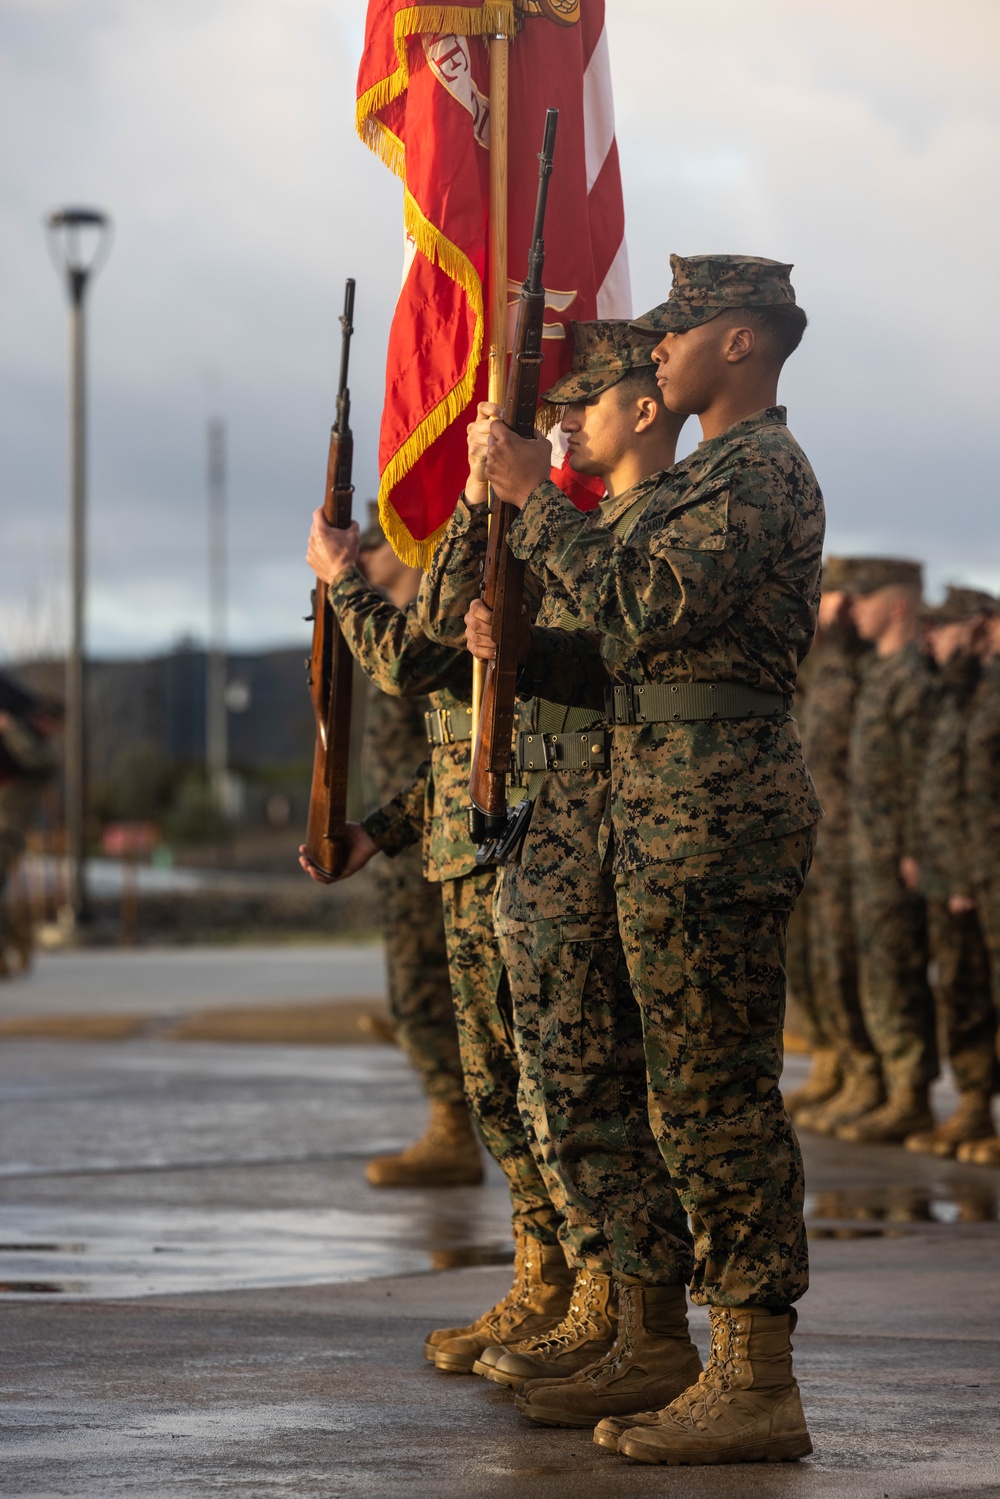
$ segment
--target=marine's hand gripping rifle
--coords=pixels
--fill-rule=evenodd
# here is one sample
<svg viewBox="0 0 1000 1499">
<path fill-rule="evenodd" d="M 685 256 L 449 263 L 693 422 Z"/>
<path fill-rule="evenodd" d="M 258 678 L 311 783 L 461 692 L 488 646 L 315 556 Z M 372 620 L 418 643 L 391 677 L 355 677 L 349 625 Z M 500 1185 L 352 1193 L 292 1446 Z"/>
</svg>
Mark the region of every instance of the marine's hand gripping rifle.
<svg viewBox="0 0 1000 1499">
<path fill-rule="evenodd" d="M 327 877 L 339 877 L 347 858 L 345 837 L 350 738 L 353 659 L 327 596 L 326 585 L 318 580 L 312 595 L 314 629 L 311 655 L 307 663 L 309 688 L 316 721 L 316 739 L 305 848 L 310 861 Z M 343 530 L 351 524 L 353 439 L 350 427 L 350 396 L 347 380 L 356 281 L 346 280 L 344 312 L 340 320 L 342 329 L 341 361 L 335 423 L 331 431 L 323 509 L 327 523 Z"/>
<path fill-rule="evenodd" d="M 492 633 L 497 649 L 494 661 L 488 662 L 470 780 L 470 837 L 479 847 L 477 861 L 491 863 L 510 845 L 514 814 L 508 814 L 505 779 L 510 769 L 523 594 L 524 563 L 514 556 L 507 545 L 507 534 L 517 509 L 491 495 L 488 541 L 484 567 L 482 599 L 492 611 Z M 550 108 L 546 113 L 542 151 L 539 156 L 539 184 L 527 277 L 521 289 L 503 420 L 518 437 L 533 436 L 541 372 L 545 291 L 542 280 L 544 260 L 543 230 L 558 111 Z"/>
</svg>

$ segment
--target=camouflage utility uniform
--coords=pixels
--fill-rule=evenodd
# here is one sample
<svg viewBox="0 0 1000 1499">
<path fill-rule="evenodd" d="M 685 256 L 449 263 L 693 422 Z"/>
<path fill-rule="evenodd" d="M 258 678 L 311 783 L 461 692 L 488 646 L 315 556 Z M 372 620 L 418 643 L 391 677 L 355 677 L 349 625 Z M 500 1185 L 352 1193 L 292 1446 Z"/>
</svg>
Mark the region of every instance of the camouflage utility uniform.
<svg viewBox="0 0 1000 1499">
<path fill-rule="evenodd" d="M 970 709 L 965 744 L 965 822 L 971 874 L 980 922 L 990 955 L 992 992 L 996 1015 L 1000 1018 L 1000 657 L 994 657 L 985 666 Z"/>
<path fill-rule="evenodd" d="M 520 1107 L 565 1198 L 565 1221 L 561 1237 L 567 1260 L 576 1267 L 624 1274 L 656 1284 L 688 1280 L 691 1270 L 690 1233 L 649 1126 L 640 1013 L 633 996 L 618 931 L 613 880 L 603 869 L 597 846 L 610 788 L 608 742 L 604 712 L 583 712 L 537 699 L 532 706 L 530 745 L 521 738 L 519 753 L 543 768 L 537 776 L 523 771 L 534 806 L 519 855 L 500 870 L 494 910 L 498 938 L 510 978 L 521 1079 Z M 439 633 L 461 617 L 480 586 L 479 561 L 486 551 L 487 506 L 468 507 L 461 499 L 420 592 L 427 628 Z M 575 769 L 547 769 L 542 734 L 549 734 L 549 756 L 583 733 L 588 726 L 596 763 Z M 561 601 L 547 594 L 538 605 L 539 583 L 529 574 L 525 582 L 538 625 L 560 623 L 566 613 Z"/>
<path fill-rule="evenodd" d="M 7 971 L 5 952 L 8 947 L 17 947 L 23 966 L 28 962 L 30 939 L 28 928 L 17 929 L 12 919 L 6 896 L 6 886 L 14 863 L 23 851 L 45 787 L 54 776 L 57 764 L 55 747 L 51 739 L 37 733 L 22 719 L 12 715 L 9 725 L 0 731 L 0 977 Z"/>
<path fill-rule="evenodd" d="M 849 831 L 855 929 L 858 939 L 861 1007 L 868 1033 L 879 1055 L 889 1095 L 922 1091 L 937 1073 L 933 1002 L 927 976 L 928 956 L 925 907 L 922 897 L 904 888 L 899 865 L 904 855 L 919 859 L 916 802 L 923 750 L 934 711 L 936 687 L 915 643 L 887 656 L 873 658 L 865 669 L 857 698 L 849 752 L 850 820 Z"/>
<path fill-rule="evenodd" d="M 385 944 L 389 1004 L 397 1041 L 418 1074 L 427 1096 L 456 1102 L 463 1097 L 463 1080 L 446 948 L 440 886 L 425 879 L 418 844 L 391 860 L 377 860 L 375 866 Z M 426 699 L 392 697 L 370 683 L 363 755 L 366 800 L 369 806 L 380 806 L 410 779 L 425 757 L 427 744 L 425 721 Z"/>
<path fill-rule="evenodd" d="M 815 1019 L 821 1035 L 836 1048 L 868 1053 L 871 1049 L 860 1011 L 857 984 L 855 938 L 851 914 L 847 768 L 849 739 L 863 653 L 851 629 L 835 626 L 821 635 L 808 659 L 810 684 L 799 717 L 803 753 L 825 813 L 817 831 L 816 848 L 807 886 L 809 922 L 809 962 Z"/>
<path fill-rule="evenodd" d="M 441 887 L 448 956 L 466 1094 L 486 1147 L 503 1171 L 511 1191 L 515 1224 L 546 1245 L 557 1243 L 560 1214 L 552 1199 L 553 1181 L 544 1182 L 517 1107 L 518 1068 L 514 1046 L 509 987 L 492 924 L 493 871 L 478 868 L 467 834 L 471 660 L 464 650 L 432 642 L 419 626 L 415 604 L 400 610 L 383 599 L 355 568 L 347 568 L 327 590 L 353 654 L 373 681 L 386 692 L 402 696 L 429 694 L 435 742 L 415 778 L 384 806 L 366 817 L 364 825 L 381 849 L 391 857 L 422 842 L 424 876 Z"/>
<path fill-rule="evenodd" d="M 929 732 L 918 790 L 917 807 L 922 890 L 927 902 L 931 982 L 941 1033 L 960 1093 L 988 1099 L 995 1085 L 994 1016 L 990 993 L 989 960 L 975 909 L 955 914 L 948 909 L 948 897 L 973 895 L 965 836 L 965 756 L 968 721 L 981 670 L 979 658 L 959 652 L 940 669 L 941 698 Z"/>
<path fill-rule="evenodd" d="M 610 825 L 619 923 L 634 992 L 642 1010 L 652 1128 L 694 1232 L 693 1299 L 722 1306 L 786 1307 L 808 1285 L 801 1157 L 779 1092 L 785 995 L 785 931 L 811 859 L 813 826 L 821 814 L 787 707 L 815 627 L 823 533 L 823 503 L 812 471 L 777 406 L 750 416 L 707 442 L 667 473 L 647 479 L 609 509 L 606 529 L 582 521 L 551 483 L 538 486 L 510 530 L 510 545 L 588 629 L 569 632 L 535 627 L 523 684 L 597 709 L 606 683 L 615 685 Z M 647 501 L 626 543 L 613 534 L 617 505 Z"/>
</svg>

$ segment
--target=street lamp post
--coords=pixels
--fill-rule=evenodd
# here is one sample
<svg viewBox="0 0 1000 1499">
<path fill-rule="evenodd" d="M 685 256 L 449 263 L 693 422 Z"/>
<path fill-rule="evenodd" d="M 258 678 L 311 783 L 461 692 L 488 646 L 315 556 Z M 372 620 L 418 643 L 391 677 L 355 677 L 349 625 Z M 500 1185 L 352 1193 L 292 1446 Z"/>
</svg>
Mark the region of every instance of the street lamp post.
<svg viewBox="0 0 1000 1499">
<path fill-rule="evenodd" d="M 86 878 L 85 631 L 87 455 L 86 450 L 86 296 L 90 280 L 103 265 L 110 247 L 111 220 L 102 211 L 80 208 L 65 208 L 49 213 L 46 222 L 49 244 L 56 267 L 65 276 L 70 302 L 70 566 L 71 624 L 66 666 L 65 771 L 65 816 L 69 883 L 68 900 L 76 922 L 85 917 L 87 905 Z"/>
</svg>

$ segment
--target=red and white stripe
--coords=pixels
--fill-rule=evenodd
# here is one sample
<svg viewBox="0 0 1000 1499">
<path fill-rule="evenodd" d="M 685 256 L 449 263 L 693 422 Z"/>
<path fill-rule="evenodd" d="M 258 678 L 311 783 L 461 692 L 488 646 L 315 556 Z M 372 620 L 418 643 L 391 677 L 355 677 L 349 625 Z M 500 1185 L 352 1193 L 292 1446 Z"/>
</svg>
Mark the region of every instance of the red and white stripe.
<svg viewBox="0 0 1000 1499">
<path fill-rule="evenodd" d="M 604 0 L 585 0 L 581 7 L 581 26 L 585 62 L 584 85 L 585 148 L 590 229 L 596 275 L 598 318 L 622 318 L 631 316 L 632 308 L 619 158 L 615 134 L 611 76 Z"/>
</svg>

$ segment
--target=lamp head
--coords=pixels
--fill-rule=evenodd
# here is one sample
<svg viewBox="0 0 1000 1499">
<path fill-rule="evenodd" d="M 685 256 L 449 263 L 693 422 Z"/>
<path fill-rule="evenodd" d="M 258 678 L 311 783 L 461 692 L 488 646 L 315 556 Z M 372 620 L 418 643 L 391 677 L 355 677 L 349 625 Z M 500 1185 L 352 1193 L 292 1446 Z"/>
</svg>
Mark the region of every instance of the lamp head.
<svg viewBox="0 0 1000 1499">
<path fill-rule="evenodd" d="M 110 248 L 111 222 L 108 215 L 98 210 L 79 207 L 68 207 L 51 211 L 45 220 L 50 251 L 57 269 L 63 272 L 67 277 L 74 300 L 79 300 L 89 277 L 97 273 L 103 266 Z"/>
</svg>

